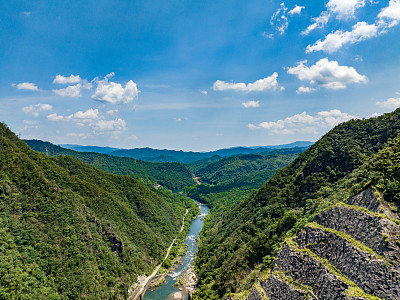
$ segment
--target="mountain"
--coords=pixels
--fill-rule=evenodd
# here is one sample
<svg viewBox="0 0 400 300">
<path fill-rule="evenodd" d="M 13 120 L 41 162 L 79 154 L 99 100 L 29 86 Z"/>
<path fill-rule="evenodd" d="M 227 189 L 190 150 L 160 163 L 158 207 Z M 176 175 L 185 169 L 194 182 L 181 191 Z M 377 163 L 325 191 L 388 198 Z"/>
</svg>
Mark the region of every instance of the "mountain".
<svg viewBox="0 0 400 300">
<path fill-rule="evenodd" d="M 245 199 L 258 189 L 279 170 L 287 165 L 291 162 L 302 152 L 307 148 L 290 148 L 286 149 L 271 150 L 255 154 L 238 155 L 223 158 L 216 156 L 206 160 L 196 162 L 191 166 L 196 176 L 202 184 L 183 189 L 192 198 L 209 205 L 213 208 L 211 213 L 214 213 L 216 209 L 221 208 L 225 209 L 229 206 L 243 199 Z"/>
<path fill-rule="evenodd" d="M 122 157 L 130 157 L 143 160 L 155 162 L 178 162 L 190 164 L 196 161 L 206 159 L 215 156 L 227 157 L 230 156 L 248 154 L 257 153 L 279 149 L 301 147 L 306 148 L 313 144 L 310 142 L 296 142 L 286 145 L 270 146 L 248 147 L 236 147 L 207 152 L 190 152 L 171 150 L 163 150 L 148 148 L 123 149 L 114 151 L 109 154 Z"/>
<path fill-rule="evenodd" d="M 185 197 L 151 189 L 129 176 L 119 176 L 105 173 L 70 156 L 49 157 L 44 154 L 34 151 L 24 142 L 20 140 L 4 125 L 0 123 L 0 299 L 67 299 L 88 298 L 93 299 L 126 298 L 129 290 L 139 274 L 148 273 L 162 260 L 167 248 L 182 225 L 182 217 L 188 207 L 193 215 L 198 211 L 197 206 Z"/>
<path fill-rule="evenodd" d="M 104 154 L 109 154 L 114 151 L 119 150 L 121 149 L 117 148 L 108 147 L 92 146 L 85 146 L 73 144 L 61 144 L 58 146 L 60 146 L 64 148 L 80 152 L 92 152 Z"/>
<path fill-rule="evenodd" d="M 174 191 L 182 189 L 182 188 L 193 184 L 192 175 L 188 167 L 181 163 L 153 163 L 125 157 L 119 157 L 91 152 L 79 152 L 63 148 L 56 145 L 38 140 L 24 140 L 32 149 L 52 156 L 69 155 L 106 172 L 118 175 L 127 175 L 153 186 L 158 184 Z"/>
<path fill-rule="evenodd" d="M 195 265 L 199 279 L 196 295 L 197 299 L 219 299 L 225 297 L 240 299 L 256 285 L 265 287 L 264 292 L 260 289 L 255 289 L 271 299 L 297 299 L 295 291 L 280 298 L 279 294 L 283 283 L 291 282 L 290 291 L 301 286 L 308 290 L 313 279 L 317 299 L 346 299 L 352 295 L 358 299 L 398 299 L 397 289 L 388 280 L 399 282 L 399 259 L 378 251 L 379 245 L 388 247 L 396 252 L 400 244 L 397 237 L 399 218 L 397 213 L 400 203 L 400 108 L 392 113 L 375 118 L 350 121 L 337 126 L 295 159 L 291 164 L 279 171 L 259 190 L 248 198 L 215 215 L 211 215 L 203 230 Z M 368 280 L 357 259 L 343 250 L 342 245 L 350 247 L 349 243 L 336 244 L 340 252 L 324 253 L 319 243 L 324 241 L 325 236 L 333 232 L 337 236 L 353 241 L 359 249 L 373 249 L 371 259 L 380 259 L 383 264 L 393 264 L 392 268 L 380 269 L 368 268 L 380 273 L 373 282 L 383 284 L 382 288 L 387 290 L 386 294 L 379 292 L 380 288 L 373 289 L 365 284 Z M 388 212 L 363 207 L 363 201 L 349 200 L 363 192 L 367 192 L 368 188 L 379 193 L 377 197 Z M 376 225 L 358 222 L 357 211 L 365 212 L 360 218 L 380 217 L 374 221 Z M 338 296 L 329 296 L 328 290 L 339 288 L 346 291 Z M 324 231 L 305 237 L 314 223 L 316 227 Z M 349 274 L 351 263 L 359 267 L 358 273 Z M 384 241 L 377 239 L 376 243 L 371 234 L 375 229 Z M 334 206 L 347 208 L 349 204 L 354 211 L 347 211 L 348 218 L 344 219 L 344 209 Z M 334 278 L 335 285 L 325 285 L 325 278 Z M 385 224 L 389 217 L 387 231 L 378 223 Z M 349 258 L 345 265 L 338 255 Z M 291 244 L 290 239 L 294 239 L 298 246 Z M 293 249 L 298 251 L 299 255 L 293 254 Z M 307 271 L 312 264 L 316 267 Z M 352 228 L 358 232 L 346 231 Z M 257 294 L 254 290 L 250 298 Z M 311 293 L 308 299 L 314 299 Z"/>
</svg>

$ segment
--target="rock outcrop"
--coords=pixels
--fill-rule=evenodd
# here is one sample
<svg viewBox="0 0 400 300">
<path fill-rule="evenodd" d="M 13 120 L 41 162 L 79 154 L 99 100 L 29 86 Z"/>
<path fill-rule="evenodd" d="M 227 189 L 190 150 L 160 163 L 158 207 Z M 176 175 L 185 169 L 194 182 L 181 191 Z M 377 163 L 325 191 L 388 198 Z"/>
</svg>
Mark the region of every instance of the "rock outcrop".
<svg viewBox="0 0 400 300">
<path fill-rule="evenodd" d="M 264 276 L 253 288 L 248 298 L 250 300 L 275 299 L 400 299 L 400 222 L 398 216 L 388 209 L 388 205 L 381 197 L 377 198 L 370 187 L 361 193 L 349 199 L 344 203 L 339 204 L 316 215 L 314 222 L 307 225 L 296 237 L 286 240 L 273 262 L 270 274 Z"/>
</svg>

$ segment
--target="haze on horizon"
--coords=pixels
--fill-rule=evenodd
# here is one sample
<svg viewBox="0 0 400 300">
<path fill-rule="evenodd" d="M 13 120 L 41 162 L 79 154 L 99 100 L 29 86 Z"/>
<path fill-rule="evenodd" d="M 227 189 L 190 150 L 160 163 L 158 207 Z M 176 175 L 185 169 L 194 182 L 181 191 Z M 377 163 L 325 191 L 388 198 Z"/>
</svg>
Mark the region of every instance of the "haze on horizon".
<svg viewBox="0 0 400 300">
<path fill-rule="evenodd" d="M 23 138 L 45 140 L 57 144 L 73 144 L 133 148 L 148 147 L 162 149 L 205 151 L 238 146 L 278 145 L 299 141 L 315 141 L 337 124 L 352 118 L 367 118 L 391 111 L 400 106 L 399 84 L 400 58 L 400 0 L 366 0 L 284 1 L 190 1 L 95 1 L 59 1 L 1 1 L 0 6 L 0 67 L 3 74 L 0 78 L 0 119 Z"/>
</svg>

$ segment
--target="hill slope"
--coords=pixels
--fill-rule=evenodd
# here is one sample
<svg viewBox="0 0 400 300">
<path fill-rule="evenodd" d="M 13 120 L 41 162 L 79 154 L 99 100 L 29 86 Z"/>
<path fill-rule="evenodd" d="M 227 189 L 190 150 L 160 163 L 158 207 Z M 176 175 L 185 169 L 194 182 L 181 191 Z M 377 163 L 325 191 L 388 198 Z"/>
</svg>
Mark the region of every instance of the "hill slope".
<svg viewBox="0 0 400 300">
<path fill-rule="evenodd" d="M 287 165 L 296 158 L 299 153 L 303 152 L 307 148 L 293 148 L 287 149 L 273 150 L 256 154 L 240 155 L 223 158 L 209 164 L 207 160 L 201 162 L 197 162 L 192 166 L 196 175 L 202 184 L 183 189 L 190 197 L 208 204 L 213 208 L 213 212 L 219 208 L 225 209 L 229 206 L 241 200 L 245 199 L 251 194 L 257 190 L 280 169 Z"/>
<path fill-rule="evenodd" d="M 182 189 L 183 187 L 192 185 L 193 183 L 191 172 L 184 164 L 175 162 L 163 163 L 153 163 L 134 159 L 127 157 L 119 157 L 103 154 L 91 152 L 79 152 L 61 147 L 50 143 L 37 140 L 24 140 L 33 150 L 45 153 L 51 156 L 69 155 L 106 172 L 119 175 L 128 175 L 145 183 L 153 185 L 158 184 L 164 186 L 173 191 Z"/>
<path fill-rule="evenodd" d="M 286 236 L 295 234 L 320 211 L 361 192 L 373 183 L 381 190 L 386 200 L 399 204 L 400 196 L 398 146 L 395 142 L 399 140 L 398 134 L 400 127 L 400 108 L 392 113 L 368 120 L 353 120 L 337 126 L 302 154 L 291 164 L 277 173 L 256 193 L 248 199 L 239 203 L 231 209 L 209 220 L 204 229 L 196 265 L 200 279 L 197 297 L 204 299 L 218 299 L 231 292 L 243 291 L 250 288 L 260 270 L 268 269 L 273 258 Z"/>
<path fill-rule="evenodd" d="M 70 157 L 50 158 L 43 154 L 33 151 L 2 124 L 0 125 L 0 298 L 5 299 L 62 299 L 89 298 L 94 299 L 125 298 L 129 287 L 135 282 L 138 274 L 151 271 L 154 266 L 160 262 L 169 244 L 178 231 L 186 208 L 196 209 L 190 200 L 177 196 L 164 194 L 150 189 L 131 177 L 107 174 Z"/>
<path fill-rule="evenodd" d="M 295 142 L 290 144 L 274 146 L 242 147 L 237 147 L 215 150 L 217 151 L 203 152 L 179 151 L 173 150 L 145 148 L 123 149 L 114 151 L 109 154 L 122 157 L 129 157 L 154 162 L 180 162 L 189 164 L 199 160 L 210 158 L 213 156 L 219 156 L 224 157 L 248 154 L 258 153 L 262 152 L 288 148 L 295 148 L 299 147 L 306 148 L 313 144 L 310 142 Z"/>
</svg>

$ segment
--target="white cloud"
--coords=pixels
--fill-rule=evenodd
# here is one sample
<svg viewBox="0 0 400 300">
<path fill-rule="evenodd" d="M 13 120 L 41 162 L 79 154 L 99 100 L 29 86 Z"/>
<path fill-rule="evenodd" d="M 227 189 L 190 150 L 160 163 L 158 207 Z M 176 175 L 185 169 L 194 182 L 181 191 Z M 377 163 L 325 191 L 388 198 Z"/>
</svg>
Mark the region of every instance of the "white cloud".
<svg viewBox="0 0 400 300">
<path fill-rule="evenodd" d="M 38 117 L 40 112 L 48 110 L 51 110 L 53 107 L 49 104 L 38 104 L 34 105 L 30 105 L 26 107 L 23 107 L 21 110 L 26 113 L 31 113 L 33 116 Z"/>
<path fill-rule="evenodd" d="M 248 124 L 248 128 L 252 130 L 261 129 L 267 130 L 272 134 L 286 134 L 309 133 L 317 134 L 320 129 L 332 128 L 333 127 L 340 123 L 356 118 L 353 116 L 336 109 L 329 111 L 323 111 L 319 112 L 314 116 L 309 115 L 305 112 L 272 122 L 263 122 L 258 125 Z"/>
<path fill-rule="evenodd" d="M 326 4 L 328 11 L 329 11 L 336 15 L 338 19 L 344 19 L 349 18 L 354 16 L 356 9 L 363 7 L 367 4 L 365 0 L 331 0 Z"/>
<path fill-rule="evenodd" d="M 122 119 L 118 118 L 114 120 L 100 120 L 92 125 L 95 130 L 104 131 L 121 131 L 126 129 L 126 122 Z"/>
<path fill-rule="evenodd" d="M 26 16 L 29 16 L 33 13 L 29 11 L 25 11 L 22 13 Z"/>
<path fill-rule="evenodd" d="M 79 111 L 65 118 L 69 119 L 88 120 L 92 120 L 99 119 L 100 116 L 99 113 L 98 109 L 93 109 L 91 108 L 84 112 L 83 111 Z"/>
<path fill-rule="evenodd" d="M 205 95 L 209 94 L 208 93 L 207 90 L 201 90 L 200 92 Z"/>
<path fill-rule="evenodd" d="M 58 113 L 54 113 L 47 116 L 47 118 L 48 120 L 53 121 L 59 121 L 64 120 L 64 116 L 60 115 L 56 114 Z"/>
<path fill-rule="evenodd" d="M 62 75 L 56 75 L 55 79 L 53 80 L 53 84 L 73 84 L 80 83 L 82 80 L 80 76 L 78 75 L 74 75 L 72 74 L 68 77 L 66 77 Z"/>
<path fill-rule="evenodd" d="M 284 34 L 288 28 L 289 22 L 288 17 L 295 15 L 300 15 L 302 10 L 302 9 L 306 8 L 303 6 L 295 5 L 295 7 L 289 11 L 288 10 L 288 9 L 285 5 L 285 3 L 281 3 L 279 8 L 278 9 L 272 16 L 270 20 L 270 25 L 273 29 L 274 32 L 280 35 Z M 274 33 L 270 33 L 264 32 L 264 36 L 273 39 L 274 35 Z"/>
<path fill-rule="evenodd" d="M 359 22 L 353 26 L 351 31 L 346 31 L 338 30 L 335 32 L 327 35 L 324 40 L 318 40 L 314 45 L 308 45 L 306 49 L 306 53 L 317 51 L 323 51 L 328 53 L 332 53 L 336 51 L 346 44 L 352 44 L 374 37 L 378 35 L 382 32 L 376 24 L 369 24 L 365 22 Z"/>
<path fill-rule="evenodd" d="M 100 113 L 98 109 L 93 109 L 91 108 L 86 111 L 79 111 L 70 115 L 66 116 L 58 115 L 55 113 L 47 116 L 47 119 L 51 121 L 62 121 L 71 122 L 81 127 L 88 127 L 92 129 L 96 134 L 101 134 L 105 132 L 111 132 L 118 133 L 123 130 L 127 129 L 126 123 L 122 118 L 118 118 L 111 120 L 107 120 L 105 117 L 107 114 Z"/>
<path fill-rule="evenodd" d="M 224 81 L 218 80 L 213 84 L 213 89 L 217 91 L 231 90 L 248 92 L 273 90 L 274 91 L 278 89 L 282 91 L 284 88 L 279 86 L 277 79 L 278 73 L 274 72 L 272 75 L 263 79 L 259 79 L 253 83 L 244 84 L 246 83 L 229 83 Z"/>
<path fill-rule="evenodd" d="M 383 19 L 390 19 L 398 21 L 400 20 L 400 0 L 390 0 L 389 4 L 390 5 L 385 8 L 382 9 L 378 16 L 378 18 Z"/>
<path fill-rule="evenodd" d="M 287 13 L 290 15 L 299 14 L 300 16 L 302 9 L 306 8 L 303 6 L 295 5 L 295 7 Z"/>
<path fill-rule="evenodd" d="M 357 9 L 365 6 L 367 2 L 372 3 L 374 2 L 371 0 L 329 0 L 327 4 L 326 3 L 327 10 L 322 12 L 318 17 L 312 19 L 313 23 L 306 28 L 302 33 L 304 35 L 308 35 L 312 31 L 318 28 L 324 28 L 327 23 L 331 17 L 336 16 L 337 19 L 344 19 L 353 18 Z"/>
<path fill-rule="evenodd" d="M 376 104 L 389 109 L 394 109 L 400 107 L 400 98 L 390 98 L 385 101 L 381 102 L 377 102 Z"/>
<path fill-rule="evenodd" d="M 317 90 L 314 88 L 302 86 L 300 86 L 296 91 L 297 94 L 310 93 L 314 92 L 315 91 Z"/>
<path fill-rule="evenodd" d="M 184 120 L 181 118 L 174 118 L 175 122 L 181 122 Z"/>
<path fill-rule="evenodd" d="M 114 73 L 113 72 L 105 76 L 103 80 L 94 80 L 98 83 L 95 91 L 91 98 L 102 101 L 114 104 L 126 104 L 133 101 L 138 95 L 139 91 L 136 84 L 131 80 L 126 83 L 125 87 L 118 83 L 114 82 L 109 82 L 109 78 L 113 77 Z"/>
<path fill-rule="evenodd" d="M 243 102 L 242 105 L 244 108 L 255 108 L 260 107 L 260 105 L 259 101 L 246 101 L 248 102 Z"/>
<path fill-rule="evenodd" d="M 28 82 L 22 82 L 24 83 L 15 84 L 11 84 L 11 86 L 15 87 L 19 90 L 24 90 L 39 91 L 39 89 L 36 84 Z"/>
<path fill-rule="evenodd" d="M 367 83 L 367 77 L 358 73 L 353 67 L 344 66 L 340 66 L 337 61 L 329 61 L 328 58 L 325 58 L 320 60 L 314 65 L 310 67 L 305 66 L 304 63 L 307 61 L 300 62 L 296 67 L 288 68 L 287 71 L 289 74 L 296 75 L 300 81 L 308 81 L 310 84 L 315 85 L 329 89 L 343 89 L 347 87 L 347 84 L 354 83 Z"/>
<path fill-rule="evenodd" d="M 284 34 L 286 30 L 288 27 L 288 22 L 286 14 L 287 10 L 287 8 L 284 3 L 281 3 L 279 8 L 273 15 L 270 20 L 270 25 L 275 28 L 275 29 L 280 35 Z"/>
<path fill-rule="evenodd" d="M 78 85 L 69 86 L 65 88 L 61 89 L 53 89 L 52 91 L 56 94 L 63 97 L 69 97 L 74 98 L 81 97 L 81 92 L 83 88 L 84 87 L 80 84 L 76 84 Z"/>
<path fill-rule="evenodd" d="M 313 21 L 313 23 L 308 26 L 301 34 L 303 35 L 307 35 L 312 31 L 318 28 L 323 28 L 328 23 L 329 19 L 330 16 L 329 16 L 328 12 L 322 12 L 320 16 L 312 19 Z"/>
</svg>

